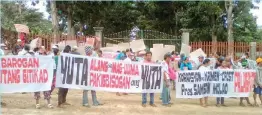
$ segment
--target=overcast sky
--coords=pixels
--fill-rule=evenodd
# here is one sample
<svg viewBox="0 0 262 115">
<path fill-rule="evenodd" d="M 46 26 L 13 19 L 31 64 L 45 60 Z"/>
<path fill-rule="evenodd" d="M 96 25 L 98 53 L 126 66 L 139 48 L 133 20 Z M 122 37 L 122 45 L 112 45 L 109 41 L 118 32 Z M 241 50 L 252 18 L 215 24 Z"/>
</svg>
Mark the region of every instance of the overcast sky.
<svg viewBox="0 0 262 115">
<path fill-rule="evenodd" d="M 44 18 L 45 18 L 47 19 L 49 15 L 46 11 L 46 1 L 44 0 L 45 1 L 40 0 L 39 2 L 40 3 L 35 6 L 32 6 L 30 0 L 27 4 L 28 7 L 29 5 L 29 7 L 38 9 L 40 13 L 41 12 L 44 13 Z M 249 12 L 253 13 L 253 15 L 258 17 L 257 21 L 257 25 L 260 26 L 262 26 L 262 2 L 260 2 L 260 4 L 253 3 L 260 7 L 260 9 L 256 10 L 252 10 Z"/>
</svg>

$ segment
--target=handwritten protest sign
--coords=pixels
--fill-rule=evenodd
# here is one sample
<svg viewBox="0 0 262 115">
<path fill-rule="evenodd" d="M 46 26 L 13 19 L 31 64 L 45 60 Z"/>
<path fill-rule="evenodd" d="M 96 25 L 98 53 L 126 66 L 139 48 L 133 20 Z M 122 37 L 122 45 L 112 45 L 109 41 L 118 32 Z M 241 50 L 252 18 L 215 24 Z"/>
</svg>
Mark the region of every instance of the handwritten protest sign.
<svg viewBox="0 0 262 115">
<path fill-rule="evenodd" d="M 170 52 L 169 49 L 165 48 L 150 48 L 150 52 L 151 51 L 153 55 L 152 56 L 152 60 L 155 61 L 160 60 L 164 60 L 164 55 L 169 52 Z"/>
<path fill-rule="evenodd" d="M 146 47 L 144 43 L 144 40 L 142 39 L 138 40 L 134 40 L 130 42 L 130 46 L 134 52 L 140 51 L 146 49 Z"/>
<path fill-rule="evenodd" d="M 182 43 L 180 54 L 186 54 L 184 55 L 189 56 L 191 49 L 191 47 L 187 45 Z"/>
<path fill-rule="evenodd" d="M 163 46 L 167 49 L 168 49 L 169 52 L 175 51 L 175 45 L 167 45 Z"/>
<path fill-rule="evenodd" d="M 53 61 L 52 57 L 46 56 L 37 56 L 33 57 L 23 56 L 4 56 L 0 58 L 1 60 L 0 69 L 1 67 L 0 74 L 0 88 L 1 88 L 0 92 L 3 93 L 27 92 L 47 91 L 51 89 L 51 85 L 53 78 L 53 65 L 54 59 Z"/>
<path fill-rule="evenodd" d="M 86 45 L 89 46 L 94 46 L 95 42 L 95 38 L 91 37 L 87 37 L 86 40 Z"/>
<path fill-rule="evenodd" d="M 115 52 L 103 52 L 102 55 L 103 58 L 111 59 L 115 59 L 119 53 Z"/>
<path fill-rule="evenodd" d="M 138 62 L 127 62 L 108 59 L 102 58 L 97 58 L 85 56 L 76 55 L 68 54 L 61 54 L 61 58 L 59 58 L 57 73 L 56 83 L 57 87 L 69 88 L 91 90 L 96 90 L 114 92 L 120 92 L 137 93 L 148 92 L 160 93 L 162 89 L 163 84 L 162 65 L 140 63 Z"/>
<path fill-rule="evenodd" d="M 252 88 L 255 76 L 256 76 L 256 72 L 253 70 L 242 70 L 238 69 L 240 70 L 221 70 L 201 71 L 197 70 L 189 71 L 182 71 L 178 72 L 178 78 L 176 84 L 176 97 L 179 98 L 201 98 L 206 96 L 219 97 L 248 97 L 250 92 L 252 91 Z"/>
<path fill-rule="evenodd" d="M 17 32 L 21 32 L 29 34 L 30 33 L 29 30 L 28 26 L 21 24 L 14 24 L 15 27 Z"/>
<path fill-rule="evenodd" d="M 206 55 L 202 49 L 203 48 L 200 48 L 190 53 L 189 56 L 193 58 L 198 58 L 196 57 L 202 56 L 206 57 Z"/>
<path fill-rule="evenodd" d="M 165 46 L 162 44 L 153 44 L 153 48 L 163 48 Z"/>
</svg>

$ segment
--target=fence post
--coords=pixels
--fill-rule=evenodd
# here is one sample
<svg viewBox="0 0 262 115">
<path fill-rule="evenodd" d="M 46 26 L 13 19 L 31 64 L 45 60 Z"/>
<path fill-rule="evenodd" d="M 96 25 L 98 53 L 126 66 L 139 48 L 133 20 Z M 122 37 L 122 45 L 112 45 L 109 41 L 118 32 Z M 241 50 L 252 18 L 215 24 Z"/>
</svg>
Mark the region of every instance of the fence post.
<svg viewBox="0 0 262 115">
<path fill-rule="evenodd" d="M 102 47 L 104 42 L 103 35 L 103 31 L 104 27 L 93 27 L 95 31 L 95 35 L 97 38 L 98 36 L 100 41 L 99 44 L 100 42 L 99 47 L 100 49 Z"/>
<path fill-rule="evenodd" d="M 257 55 L 256 48 L 256 42 L 251 42 L 250 45 L 250 57 L 252 60 L 256 60 L 256 53 Z"/>
<path fill-rule="evenodd" d="M 180 29 L 181 32 L 182 30 L 182 36 L 181 43 L 183 43 L 187 45 L 189 45 L 189 33 L 193 30 L 191 29 Z M 182 45 L 181 44 L 181 46 L 182 46 Z"/>
</svg>

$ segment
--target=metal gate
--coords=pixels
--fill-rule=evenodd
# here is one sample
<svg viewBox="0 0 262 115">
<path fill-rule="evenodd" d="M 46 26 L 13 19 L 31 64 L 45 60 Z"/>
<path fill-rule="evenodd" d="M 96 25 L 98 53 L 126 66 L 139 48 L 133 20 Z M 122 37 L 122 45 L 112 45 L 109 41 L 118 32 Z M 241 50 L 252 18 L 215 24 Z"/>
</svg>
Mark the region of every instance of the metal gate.
<svg viewBox="0 0 262 115">
<path fill-rule="evenodd" d="M 179 50 L 181 46 L 181 41 L 180 37 L 173 35 L 167 34 L 159 31 L 149 30 L 139 30 L 136 35 L 136 39 L 143 39 L 145 44 L 148 48 L 152 48 L 153 46 L 153 44 L 159 44 L 170 45 L 174 45 L 176 46 L 176 50 Z M 106 47 L 107 42 L 108 43 L 113 44 L 117 44 L 123 42 L 129 42 L 131 37 L 130 32 L 131 34 L 131 30 L 125 30 L 127 31 L 116 32 L 118 33 L 104 35 L 102 41 L 103 47 Z"/>
</svg>

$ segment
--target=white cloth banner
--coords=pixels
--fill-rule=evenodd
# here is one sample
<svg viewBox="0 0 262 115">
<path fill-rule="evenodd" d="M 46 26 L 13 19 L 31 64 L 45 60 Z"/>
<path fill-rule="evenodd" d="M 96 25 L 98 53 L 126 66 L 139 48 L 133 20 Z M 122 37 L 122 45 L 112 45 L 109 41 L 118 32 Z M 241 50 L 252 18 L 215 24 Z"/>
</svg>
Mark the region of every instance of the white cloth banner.
<svg viewBox="0 0 262 115">
<path fill-rule="evenodd" d="M 51 90 L 51 86 L 53 78 L 53 61 L 52 57 L 48 56 L 33 56 L 35 57 L 29 56 L 2 56 L 3 57 L 0 57 L 1 61 L 0 62 L 0 92 L 3 93 L 30 92 L 45 91 Z"/>
<path fill-rule="evenodd" d="M 162 91 L 163 83 L 163 74 L 162 65 L 158 64 L 148 64 L 136 62 L 126 62 L 103 58 L 97 58 L 85 56 L 66 54 L 63 53 L 59 59 L 57 71 L 56 86 L 59 87 L 77 89 L 92 90 L 96 90 L 112 92 L 142 93 L 144 92 L 151 93 L 159 93 Z"/>
<path fill-rule="evenodd" d="M 250 92 L 252 91 L 253 85 L 254 80 L 256 75 L 256 71 L 254 70 L 249 70 L 237 69 L 235 70 L 219 70 L 201 71 L 197 70 L 189 71 L 182 71 L 178 72 L 178 76 L 176 82 L 176 97 L 179 98 L 200 98 L 208 96 L 209 97 L 248 97 Z"/>
</svg>

